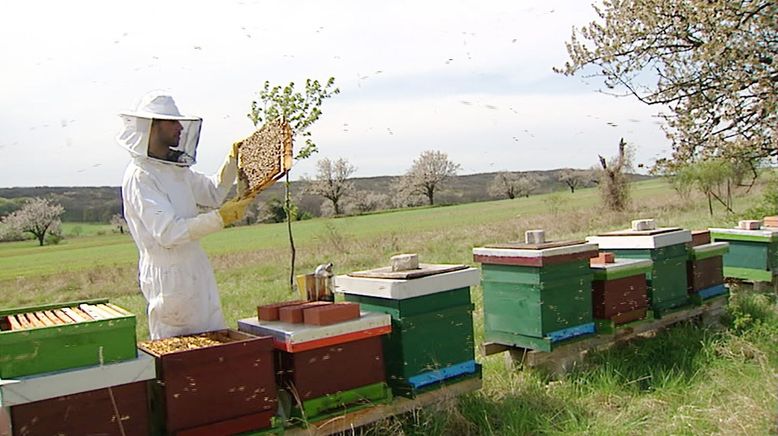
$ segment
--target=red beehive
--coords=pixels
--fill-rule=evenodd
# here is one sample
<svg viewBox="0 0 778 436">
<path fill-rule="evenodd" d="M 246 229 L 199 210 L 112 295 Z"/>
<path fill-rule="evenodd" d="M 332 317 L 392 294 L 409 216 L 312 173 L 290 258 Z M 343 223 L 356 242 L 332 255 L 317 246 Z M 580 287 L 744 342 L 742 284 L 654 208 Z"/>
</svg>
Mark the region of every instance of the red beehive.
<svg viewBox="0 0 778 436">
<path fill-rule="evenodd" d="M 293 353 L 278 351 L 280 384 L 290 390 L 301 402 L 334 393 L 385 381 L 383 354 L 381 336 L 373 336 L 365 339 Z"/>
<path fill-rule="evenodd" d="M 147 381 L 141 381 L 107 388 L 78 393 L 14 406 L 10 408 L 10 418 L 13 425 L 13 436 L 32 436 L 37 435 L 46 436 L 63 434 L 138 435 L 149 434 L 150 428 L 147 394 Z M 0 435 L 7 426 L 0 411 Z M 119 419 L 115 414 L 119 411 Z"/>
</svg>

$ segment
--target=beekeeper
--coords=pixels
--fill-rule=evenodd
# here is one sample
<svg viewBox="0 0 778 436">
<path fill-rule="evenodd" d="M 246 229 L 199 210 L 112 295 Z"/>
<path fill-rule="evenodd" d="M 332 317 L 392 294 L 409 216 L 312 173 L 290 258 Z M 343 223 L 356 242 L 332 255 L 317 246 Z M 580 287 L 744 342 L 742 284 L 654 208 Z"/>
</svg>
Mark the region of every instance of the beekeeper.
<svg viewBox="0 0 778 436">
<path fill-rule="evenodd" d="M 222 205 L 237 177 L 237 142 L 232 148 L 217 173 L 210 177 L 190 169 L 195 162 L 202 119 L 182 115 L 171 96 L 154 93 L 144 96 L 134 111 L 122 113 L 123 129 L 117 138 L 119 144 L 130 152 L 132 159 L 125 172 L 122 184 L 124 214 L 131 234 L 139 250 L 139 286 L 148 303 L 147 311 L 150 337 L 156 339 L 226 328 L 212 266 L 198 240 L 242 218 L 246 208 L 253 198 L 231 200 Z M 203 213 L 201 208 L 217 209 Z"/>
</svg>

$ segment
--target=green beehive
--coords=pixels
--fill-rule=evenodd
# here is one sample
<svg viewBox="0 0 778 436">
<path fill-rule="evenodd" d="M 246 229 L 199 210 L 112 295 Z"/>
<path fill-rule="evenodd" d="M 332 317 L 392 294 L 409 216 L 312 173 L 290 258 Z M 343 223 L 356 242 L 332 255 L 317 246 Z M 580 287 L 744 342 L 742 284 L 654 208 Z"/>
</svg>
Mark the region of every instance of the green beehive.
<svg viewBox="0 0 778 436">
<path fill-rule="evenodd" d="M 763 228 L 750 230 L 737 228 L 710 228 L 711 240 L 718 242 L 729 242 L 729 251 L 723 256 L 723 273 L 725 277 L 735 278 L 757 282 L 771 282 L 778 271 L 778 228 Z"/>
<path fill-rule="evenodd" d="M 653 220 L 633 220 L 633 228 L 625 230 L 606 233 L 586 239 L 590 242 L 597 243 L 601 250 L 612 252 L 619 258 L 648 259 L 654 263 L 647 277 L 649 304 L 655 316 L 660 317 L 672 310 L 682 307 L 689 303 L 687 288 L 687 262 L 689 255 L 688 244 L 691 240 L 691 232 L 677 228 L 657 228 Z"/>
<path fill-rule="evenodd" d="M 135 316 L 115 306 L 108 304 L 108 300 L 102 299 L 0 310 L 0 379 L 4 379 L 132 359 L 137 357 L 135 329 L 136 323 Z M 97 306 L 104 307 L 108 305 L 113 312 L 106 312 L 101 309 L 90 309 Z M 84 315 L 83 310 L 95 311 L 94 317 Z M 64 318 L 70 312 L 74 318 Z"/>
<path fill-rule="evenodd" d="M 482 263 L 482 284 L 484 296 L 485 341 L 508 345 L 548 351 L 556 344 L 569 339 L 593 333 L 594 325 L 592 314 L 592 295 L 591 291 L 592 273 L 589 267 L 589 258 L 597 256 L 597 245 L 577 241 L 541 242 L 499 244 L 473 249 L 474 261 Z"/>
<path fill-rule="evenodd" d="M 336 291 L 343 294 L 345 300 L 359 303 L 362 310 L 389 314 L 392 318 L 392 332 L 384 337 L 384 360 L 386 365 L 387 381 L 396 395 L 412 396 L 424 390 L 441 386 L 440 382 L 480 374 L 480 368 L 475 361 L 472 313 L 473 309 L 469 287 L 478 282 L 478 270 L 461 265 L 436 265 L 422 264 L 413 269 L 393 271 L 389 268 L 357 272 L 335 278 Z"/>
</svg>

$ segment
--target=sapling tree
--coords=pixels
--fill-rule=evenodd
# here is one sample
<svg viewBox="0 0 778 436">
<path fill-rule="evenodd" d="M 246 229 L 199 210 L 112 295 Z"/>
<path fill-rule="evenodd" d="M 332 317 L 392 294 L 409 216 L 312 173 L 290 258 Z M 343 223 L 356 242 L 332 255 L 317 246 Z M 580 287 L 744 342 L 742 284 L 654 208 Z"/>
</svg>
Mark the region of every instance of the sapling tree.
<svg viewBox="0 0 778 436">
<path fill-rule="evenodd" d="M 269 81 L 265 81 L 263 88 L 259 91 L 257 100 L 252 101 L 248 116 L 256 128 L 266 122 L 280 118 L 284 121 L 289 123 L 292 131 L 293 138 L 304 138 L 304 144 L 293 158 L 297 160 L 306 159 L 317 151 L 317 146 L 311 138 L 310 128 L 322 115 L 321 107 L 324 101 L 340 92 L 338 88 L 334 86 L 335 79 L 331 77 L 323 83 L 316 80 L 306 79 L 304 90 L 300 91 L 295 89 L 295 84 L 291 82 L 285 86 L 271 86 Z M 284 204 L 291 254 L 290 282 L 290 289 L 294 292 L 295 284 L 295 265 L 296 253 L 291 223 L 293 207 L 291 197 L 289 172 L 285 177 L 285 199 Z"/>
</svg>

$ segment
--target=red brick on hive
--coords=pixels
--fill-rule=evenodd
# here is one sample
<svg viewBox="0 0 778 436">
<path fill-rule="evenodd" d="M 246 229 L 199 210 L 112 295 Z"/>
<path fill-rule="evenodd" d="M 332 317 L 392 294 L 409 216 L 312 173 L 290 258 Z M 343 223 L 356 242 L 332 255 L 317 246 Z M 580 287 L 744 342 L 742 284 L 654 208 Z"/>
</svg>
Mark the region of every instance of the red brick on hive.
<svg viewBox="0 0 778 436">
<path fill-rule="evenodd" d="M 258 313 L 258 319 L 264 321 L 275 321 L 279 320 L 279 309 L 283 307 L 303 304 L 306 302 L 302 300 L 294 300 L 292 301 L 288 301 L 276 303 L 260 306 L 257 307 Z"/>
<path fill-rule="evenodd" d="M 600 252 L 597 257 L 590 258 L 590 265 L 598 265 L 614 263 L 615 259 L 614 253 L 610 252 Z"/>
<path fill-rule="evenodd" d="M 358 303 L 340 302 L 334 304 L 317 306 L 303 309 L 304 324 L 318 325 L 323 326 L 343 322 L 354 319 L 360 318 L 360 309 Z"/>
<path fill-rule="evenodd" d="M 283 322 L 299 324 L 304 322 L 303 310 L 307 308 L 323 305 L 328 305 L 333 303 L 321 301 L 311 302 L 296 305 L 286 306 L 279 309 L 279 320 Z"/>
</svg>

